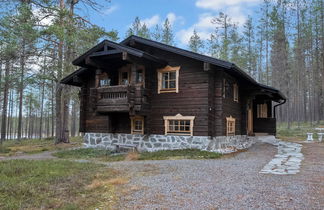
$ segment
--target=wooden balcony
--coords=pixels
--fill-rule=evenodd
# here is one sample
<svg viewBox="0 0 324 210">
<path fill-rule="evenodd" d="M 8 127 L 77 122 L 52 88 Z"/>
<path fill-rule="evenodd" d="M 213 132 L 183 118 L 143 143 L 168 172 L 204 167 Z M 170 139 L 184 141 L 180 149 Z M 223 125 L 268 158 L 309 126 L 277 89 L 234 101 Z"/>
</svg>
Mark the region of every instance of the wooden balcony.
<svg viewBox="0 0 324 210">
<path fill-rule="evenodd" d="M 129 85 L 121 85 L 117 86 L 109 86 L 105 87 L 93 88 L 90 90 L 91 100 L 95 110 L 100 113 L 119 112 L 129 112 L 132 114 L 135 114 L 131 112 L 138 112 L 143 110 L 145 103 L 146 105 L 146 100 L 147 90 L 140 85 L 131 86 Z"/>
</svg>

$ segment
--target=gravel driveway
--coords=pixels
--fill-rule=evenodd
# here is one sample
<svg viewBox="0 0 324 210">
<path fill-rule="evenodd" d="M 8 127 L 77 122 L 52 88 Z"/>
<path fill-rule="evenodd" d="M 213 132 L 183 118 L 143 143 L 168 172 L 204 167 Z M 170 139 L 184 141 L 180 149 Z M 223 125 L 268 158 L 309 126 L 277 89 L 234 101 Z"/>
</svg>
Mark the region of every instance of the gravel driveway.
<svg viewBox="0 0 324 210">
<path fill-rule="evenodd" d="M 130 178 L 130 182 L 124 188 L 121 195 L 120 209 L 253 209 L 257 208 L 262 209 L 324 209 L 324 144 L 312 143 L 314 144 L 304 144 L 303 151 L 305 158 L 301 167 L 301 172 L 295 175 L 285 175 L 259 174 L 260 170 L 272 159 L 277 152 L 277 148 L 272 145 L 264 143 L 257 143 L 247 151 L 215 160 L 176 160 L 154 161 L 142 161 L 110 163 L 109 166 L 125 172 Z"/>
</svg>

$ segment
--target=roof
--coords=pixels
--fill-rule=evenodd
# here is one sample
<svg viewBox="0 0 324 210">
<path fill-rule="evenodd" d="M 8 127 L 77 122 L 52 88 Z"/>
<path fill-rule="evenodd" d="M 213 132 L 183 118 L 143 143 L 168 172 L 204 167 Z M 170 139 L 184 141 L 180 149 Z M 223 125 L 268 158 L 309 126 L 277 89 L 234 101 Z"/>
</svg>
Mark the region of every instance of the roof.
<svg viewBox="0 0 324 210">
<path fill-rule="evenodd" d="M 157 57 L 146 52 L 130 46 L 131 41 L 140 43 L 141 44 L 160 49 L 197 60 L 221 67 L 226 70 L 234 72 L 264 91 L 277 95 L 279 99 L 285 100 L 286 98 L 279 90 L 269 86 L 264 85 L 259 83 L 244 71 L 237 66 L 233 63 L 212 57 L 193 52 L 172 46 L 168 45 L 155 41 L 133 35 L 119 43 L 116 43 L 111 41 L 105 40 L 101 42 L 77 58 L 72 62 L 74 65 L 81 66 L 85 67 L 85 59 L 89 56 L 95 56 L 108 55 L 108 52 L 104 53 L 104 52 L 96 53 L 101 49 L 105 49 L 108 47 L 116 49 L 114 51 L 110 50 L 110 53 L 119 53 L 126 52 L 130 54 L 138 57 L 142 57 L 147 59 L 159 62 L 163 62 L 163 60 Z M 61 83 L 66 83 L 75 76 L 85 71 L 85 68 L 81 68 L 66 77 L 62 79 Z"/>
<path fill-rule="evenodd" d="M 148 59 L 151 60 L 159 62 L 163 62 L 163 60 L 158 58 L 159 57 L 154 56 L 143 51 L 132 47 L 116 43 L 108 40 L 104 40 L 97 45 L 90 49 L 86 52 L 74 60 L 72 62 L 73 65 L 82 66 L 84 66 L 83 62 L 84 62 L 87 57 L 92 55 L 98 51 L 99 50 L 103 48 L 104 50 L 104 51 L 99 54 L 97 54 L 97 56 L 108 55 L 110 51 L 114 51 L 114 53 L 119 53 L 126 52 L 137 57 L 143 57 Z M 114 50 L 105 50 L 107 47 L 114 48 Z"/>
</svg>

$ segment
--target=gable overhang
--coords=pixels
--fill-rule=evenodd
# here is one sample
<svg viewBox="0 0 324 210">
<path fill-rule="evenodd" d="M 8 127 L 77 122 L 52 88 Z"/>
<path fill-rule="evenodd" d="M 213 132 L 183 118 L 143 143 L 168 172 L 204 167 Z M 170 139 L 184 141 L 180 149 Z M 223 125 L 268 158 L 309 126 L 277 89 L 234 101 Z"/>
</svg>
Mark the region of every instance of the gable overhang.
<svg viewBox="0 0 324 210">
<path fill-rule="evenodd" d="M 89 61 L 90 59 L 105 58 L 115 58 L 119 59 L 126 60 L 128 55 L 146 60 L 157 63 L 161 65 L 167 65 L 166 61 L 155 56 L 149 54 L 143 51 L 127 46 L 110 41 L 106 40 L 104 40 L 94 47 L 89 50 L 85 53 L 77 58 L 71 63 L 74 65 L 84 67 L 90 67 L 91 65 Z"/>
<path fill-rule="evenodd" d="M 59 82 L 62 84 L 64 84 L 74 86 L 81 87 L 83 82 L 82 79 L 82 75 L 86 73 L 90 70 L 86 68 L 79 68 L 79 69 L 75 71 L 68 75 Z"/>
</svg>

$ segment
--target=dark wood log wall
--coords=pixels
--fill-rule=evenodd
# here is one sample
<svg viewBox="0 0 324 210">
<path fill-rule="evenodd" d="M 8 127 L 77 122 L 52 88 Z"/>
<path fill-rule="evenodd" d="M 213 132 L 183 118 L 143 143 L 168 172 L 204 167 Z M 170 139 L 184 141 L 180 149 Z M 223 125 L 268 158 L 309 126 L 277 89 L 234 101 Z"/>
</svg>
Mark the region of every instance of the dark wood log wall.
<svg viewBox="0 0 324 210">
<path fill-rule="evenodd" d="M 226 96 L 222 101 L 222 107 L 223 113 L 222 117 L 223 127 L 223 134 L 221 135 L 226 135 L 226 117 L 230 117 L 231 116 L 236 119 L 235 124 L 235 135 L 240 135 L 243 133 L 242 130 L 242 124 L 241 126 L 242 118 L 242 100 L 244 103 L 245 99 L 240 97 L 243 95 L 239 93 L 239 98 L 238 102 L 234 102 L 233 96 L 230 97 Z M 236 79 L 229 75 L 225 73 L 223 73 L 223 78 L 229 81 L 230 85 L 236 83 L 238 84 L 239 92 L 241 88 L 242 88 Z"/>
<path fill-rule="evenodd" d="M 203 71 L 203 63 L 195 60 L 160 50 L 156 51 L 150 52 L 169 61 L 169 66 L 181 66 L 179 73 L 179 93 L 162 93 L 158 94 L 157 74 L 156 69 L 149 69 L 148 74 L 151 91 L 151 96 L 150 101 L 151 107 L 151 111 L 148 117 L 149 124 L 150 126 L 149 133 L 156 134 L 164 134 L 165 130 L 163 116 L 173 116 L 179 113 L 184 116 L 195 116 L 193 136 L 208 136 L 208 86 L 209 76 L 208 72 Z"/>
</svg>

